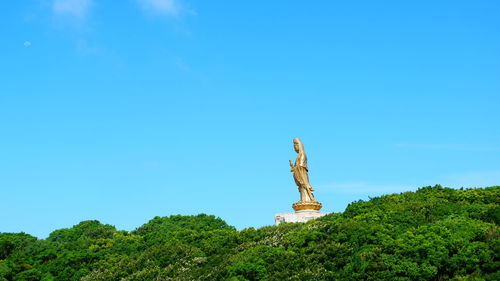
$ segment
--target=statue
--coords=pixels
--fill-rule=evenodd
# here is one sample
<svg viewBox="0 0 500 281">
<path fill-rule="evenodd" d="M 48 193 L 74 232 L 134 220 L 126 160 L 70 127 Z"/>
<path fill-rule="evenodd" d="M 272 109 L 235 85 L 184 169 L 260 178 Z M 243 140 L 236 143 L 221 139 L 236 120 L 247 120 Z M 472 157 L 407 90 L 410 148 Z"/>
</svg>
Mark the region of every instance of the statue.
<svg viewBox="0 0 500 281">
<path fill-rule="evenodd" d="M 314 194 L 313 195 L 314 190 L 309 182 L 307 161 L 307 157 L 302 143 L 299 138 L 295 138 L 293 141 L 295 151 L 298 155 L 294 164 L 290 159 L 289 161 L 294 180 L 298 188 L 300 195 L 300 200 L 292 205 L 292 206 L 295 211 L 294 213 L 279 213 L 275 215 L 275 224 L 278 225 L 282 223 L 306 222 L 326 215 L 329 213 L 320 213 L 320 209 L 322 208 L 322 204 L 316 200 Z"/>
<path fill-rule="evenodd" d="M 309 182 L 307 162 L 307 157 L 302 143 L 298 137 L 293 140 L 295 152 L 299 153 L 294 164 L 290 159 L 289 161 L 295 182 L 298 188 L 300 195 L 300 201 L 292 205 L 295 211 L 304 210 L 318 210 L 321 208 L 322 204 L 318 202 L 315 198 L 313 194 L 314 190 Z"/>
</svg>

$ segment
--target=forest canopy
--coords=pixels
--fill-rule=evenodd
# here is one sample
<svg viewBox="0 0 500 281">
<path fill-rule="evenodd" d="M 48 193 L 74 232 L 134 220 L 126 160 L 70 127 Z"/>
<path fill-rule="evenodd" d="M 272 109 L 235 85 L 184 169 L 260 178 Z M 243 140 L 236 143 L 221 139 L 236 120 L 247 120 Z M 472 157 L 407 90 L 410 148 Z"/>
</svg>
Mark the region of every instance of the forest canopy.
<svg viewBox="0 0 500 281">
<path fill-rule="evenodd" d="M 500 234 L 499 230 L 500 212 L 500 186 L 476 189 L 452 189 L 435 185 L 421 188 L 414 192 L 387 195 L 351 203 L 343 213 L 335 213 L 307 223 L 284 224 L 256 229 L 250 228 L 239 231 L 221 219 L 210 215 L 156 217 L 133 231 L 118 230 L 113 226 L 94 221 L 84 221 L 70 228 L 55 230 L 45 239 L 38 239 L 26 233 L 0 233 L 0 281 L 29 280 L 104 280 L 344 280 L 500 280 Z"/>
</svg>

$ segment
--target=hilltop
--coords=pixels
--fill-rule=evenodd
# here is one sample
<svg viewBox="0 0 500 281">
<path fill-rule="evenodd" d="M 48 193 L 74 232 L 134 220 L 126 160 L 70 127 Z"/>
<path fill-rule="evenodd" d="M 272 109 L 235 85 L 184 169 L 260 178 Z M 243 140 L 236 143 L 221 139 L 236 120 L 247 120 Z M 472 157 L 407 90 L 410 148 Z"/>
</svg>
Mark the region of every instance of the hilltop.
<svg viewBox="0 0 500 281">
<path fill-rule="evenodd" d="M 477 189 L 450 189 L 437 185 L 420 188 L 416 191 L 382 196 L 351 203 L 343 213 L 335 213 L 307 223 L 284 224 L 257 229 L 251 228 L 239 231 L 219 218 L 209 215 L 156 217 L 133 231 L 127 232 L 96 221 L 83 221 L 71 228 L 54 230 L 47 239 L 38 239 L 26 233 L 0 233 L 0 280 L 83 280 L 287 280 L 500 280 L 500 234 L 499 230 L 500 212 L 500 186 Z"/>
</svg>

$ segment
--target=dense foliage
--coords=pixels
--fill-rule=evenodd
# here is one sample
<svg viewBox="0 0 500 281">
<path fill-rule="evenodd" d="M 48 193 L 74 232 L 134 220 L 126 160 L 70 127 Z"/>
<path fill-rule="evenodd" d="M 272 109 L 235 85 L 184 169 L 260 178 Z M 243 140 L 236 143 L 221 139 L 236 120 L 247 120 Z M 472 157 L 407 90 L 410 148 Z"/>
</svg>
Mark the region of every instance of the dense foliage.
<svg viewBox="0 0 500 281">
<path fill-rule="evenodd" d="M 101 224 L 97 221 L 84 221 L 71 228 L 56 230 L 46 239 L 39 240 L 27 234 L 0 233 L 0 280 L 83 280 L 274 280 L 500 280 L 500 266 L 499 255 L 500 187 L 460 190 L 435 186 L 422 188 L 417 191 L 383 196 L 350 204 L 344 213 L 332 214 L 308 223 L 285 224 L 257 229 L 251 228 L 239 231 L 218 218 L 209 215 L 157 217 L 132 232 L 116 230 L 113 226 Z"/>
</svg>

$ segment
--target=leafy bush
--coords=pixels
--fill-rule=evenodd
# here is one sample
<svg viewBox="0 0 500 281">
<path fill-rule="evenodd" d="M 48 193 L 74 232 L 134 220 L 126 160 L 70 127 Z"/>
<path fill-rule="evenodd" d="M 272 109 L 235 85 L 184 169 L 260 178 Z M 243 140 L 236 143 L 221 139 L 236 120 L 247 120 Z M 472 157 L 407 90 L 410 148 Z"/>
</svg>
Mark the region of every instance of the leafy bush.
<svg viewBox="0 0 500 281">
<path fill-rule="evenodd" d="M 456 190 L 437 186 L 420 188 L 416 191 L 382 196 L 350 204 L 343 213 L 332 214 L 306 223 L 284 224 L 257 229 L 251 228 L 239 231 L 219 218 L 210 215 L 157 217 L 131 232 L 117 230 L 112 226 L 93 221 L 85 221 L 67 229 L 56 230 L 46 239 L 39 240 L 27 234 L 0 233 L 0 281 L 27 280 L 83 280 L 339 280 L 500 280 L 500 233 L 498 224 L 500 219 L 500 187 L 477 189 Z"/>
</svg>

